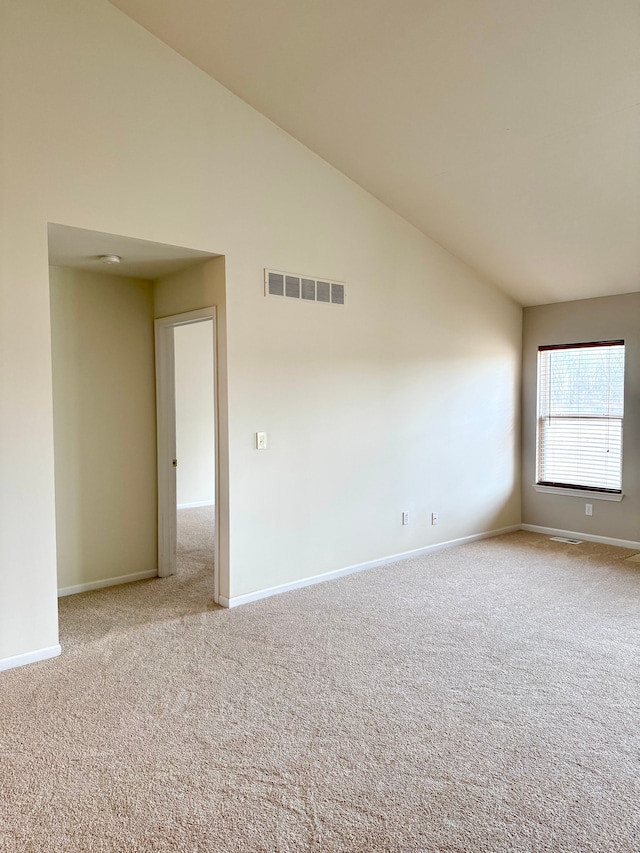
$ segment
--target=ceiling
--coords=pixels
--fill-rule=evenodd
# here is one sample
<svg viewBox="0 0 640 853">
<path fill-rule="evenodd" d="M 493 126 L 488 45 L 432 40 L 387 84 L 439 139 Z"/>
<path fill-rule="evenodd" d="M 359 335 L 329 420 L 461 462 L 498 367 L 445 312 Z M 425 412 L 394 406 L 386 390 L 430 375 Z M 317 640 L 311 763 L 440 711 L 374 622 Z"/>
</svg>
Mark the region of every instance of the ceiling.
<svg viewBox="0 0 640 853">
<path fill-rule="evenodd" d="M 55 266 L 70 267 L 88 272 L 153 280 L 201 263 L 215 256 L 211 253 L 96 231 L 49 223 L 48 229 L 49 263 Z M 122 257 L 119 264 L 106 264 L 101 261 L 101 256 L 113 254 Z"/>
<path fill-rule="evenodd" d="M 116 6 L 524 305 L 630 292 L 640 289 L 640 0 L 180 0 L 110 0 Z"/>
</svg>

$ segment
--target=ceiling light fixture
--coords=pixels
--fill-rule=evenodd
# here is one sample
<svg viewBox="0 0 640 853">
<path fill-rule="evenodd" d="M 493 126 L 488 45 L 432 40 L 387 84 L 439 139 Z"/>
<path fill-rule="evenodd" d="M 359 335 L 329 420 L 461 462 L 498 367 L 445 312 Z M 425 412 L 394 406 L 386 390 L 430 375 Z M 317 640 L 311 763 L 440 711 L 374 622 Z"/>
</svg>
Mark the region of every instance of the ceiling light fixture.
<svg viewBox="0 0 640 853">
<path fill-rule="evenodd" d="M 112 264 L 117 264 L 121 263 L 122 257 L 116 254 L 106 254 L 99 256 L 99 260 L 103 263 L 111 265 Z"/>
</svg>

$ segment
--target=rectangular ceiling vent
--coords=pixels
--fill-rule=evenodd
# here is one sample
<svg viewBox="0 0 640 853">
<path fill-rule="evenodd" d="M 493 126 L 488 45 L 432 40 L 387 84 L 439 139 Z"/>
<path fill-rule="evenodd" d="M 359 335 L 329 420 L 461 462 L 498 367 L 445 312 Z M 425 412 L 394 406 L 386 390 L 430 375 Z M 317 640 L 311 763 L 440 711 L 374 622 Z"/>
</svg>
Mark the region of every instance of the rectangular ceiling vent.
<svg viewBox="0 0 640 853">
<path fill-rule="evenodd" d="M 328 279 L 319 279 L 277 271 L 265 269 L 265 296 L 274 296 L 295 299 L 302 302 L 311 302 L 345 306 L 346 288 L 344 283 L 332 281 Z"/>
</svg>

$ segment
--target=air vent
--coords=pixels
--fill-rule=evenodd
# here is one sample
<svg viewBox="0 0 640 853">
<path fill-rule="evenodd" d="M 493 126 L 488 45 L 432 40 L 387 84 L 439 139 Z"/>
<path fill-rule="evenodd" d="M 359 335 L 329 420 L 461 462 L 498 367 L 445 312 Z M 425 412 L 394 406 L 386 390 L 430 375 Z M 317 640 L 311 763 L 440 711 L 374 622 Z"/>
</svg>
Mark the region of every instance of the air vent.
<svg viewBox="0 0 640 853">
<path fill-rule="evenodd" d="M 581 540 L 574 539 L 562 537 L 550 537 L 550 541 L 556 541 L 574 545 L 583 544 Z"/>
<path fill-rule="evenodd" d="M 303 300 L 316 301 L 316 281 L 312 279 L 302 278 L 302 291 L 301 295 Z"/>
<path fill-rule="evenodd" d="M 344 283 L 318 279 L 265 269 L 265 295 L 296 299 L 300 301 L 330 304 L 344 306 L 346 297 L 346 287 Z"/>
<path fill-rule="evenodd" d="M 280 273 L 268 272 L 267 281 L 267 291 L 268 295 L 279 296 L 284 296 L 284 275 Z"/>
<path fill-rule="evenodd" d="M 331 286 L 331 303 L 344 305 L 344 284 L 332 283 Z"/>
<path fill-rule="evenodd" d="M 330 283 L 325 281 L 317 281 L 317 301 L 320 302 L 328 303 L 331 301 L 330 296 Z"/>
<path fill-rule="evenodd" d="M 285 278 L 285 296 L 298 299 L 300 298 L 300 278 L 288 275 Z"/>
</svg>

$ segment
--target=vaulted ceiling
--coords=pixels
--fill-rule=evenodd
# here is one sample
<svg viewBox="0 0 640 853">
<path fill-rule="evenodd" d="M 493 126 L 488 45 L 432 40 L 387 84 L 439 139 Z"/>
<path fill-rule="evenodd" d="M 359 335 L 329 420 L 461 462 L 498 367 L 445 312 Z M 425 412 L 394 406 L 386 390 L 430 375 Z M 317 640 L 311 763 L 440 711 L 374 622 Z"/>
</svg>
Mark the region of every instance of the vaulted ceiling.
<svg viewBox="0 0 640 853">
<path fill-rule="evenodd" d="M 110 0 L 116 6 L 419 228 L 525 305 L 628 292 L 640 290 L 640 0 L 179 0 Z"/>
</svg>

